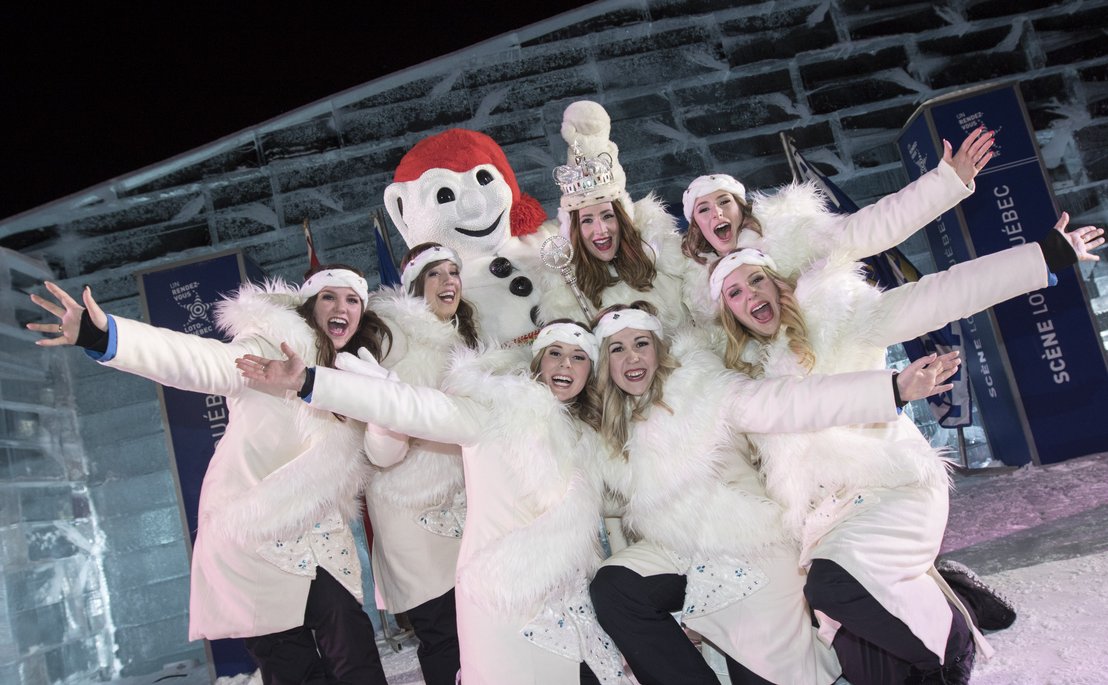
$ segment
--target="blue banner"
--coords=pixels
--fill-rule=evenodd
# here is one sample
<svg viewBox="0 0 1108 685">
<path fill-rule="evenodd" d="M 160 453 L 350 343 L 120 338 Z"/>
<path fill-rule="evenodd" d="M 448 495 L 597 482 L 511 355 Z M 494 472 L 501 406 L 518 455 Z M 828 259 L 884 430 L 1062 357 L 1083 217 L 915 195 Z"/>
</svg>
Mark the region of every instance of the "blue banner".
<svg viewBox="0 0 1108 685">
<path fill-rule="evenodd" d="M 1099 416 L 1108 399 L 1108 366 L 1076 267 L 1058 275 L 1059 284 L 998 305 L 990 312 L 967 319 L 962 331 L 973 340 L 965 361 L 974 383 L 984 424 L 995 455 L 1007 464 L 1052 463 L 1100 451 L 1108 444 L 1108 424 Z M 938 268 L 1042 238 L 1060 215 L 1016 84 L 964 90 L 924 104 L 902 132 L 898 141 L 904 164 L 913 178 L 938 163 L 943 138 L 955 145 L 980 124 L 997 132 L 996 156 L 977 177 L 975 194 L 926 229 Z"/>
</svg>

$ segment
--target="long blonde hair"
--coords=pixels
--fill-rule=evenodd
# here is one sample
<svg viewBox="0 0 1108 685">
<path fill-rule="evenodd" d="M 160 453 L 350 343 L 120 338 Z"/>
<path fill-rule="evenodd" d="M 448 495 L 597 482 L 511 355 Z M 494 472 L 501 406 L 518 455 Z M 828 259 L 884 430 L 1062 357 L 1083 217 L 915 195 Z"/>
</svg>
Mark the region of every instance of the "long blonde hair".
<svg viewBox="0 0 1108 685">
<path fill-rule="evenodd" d="M 707 264 L 707 259 L 703 255 L 707 253 L 712 253 L 716 251 L 704 235 L 694 216 L 690 221 L 682 242 L 682 254 L 700 264 Z M 764 235 L 763 228 L 759 221 L 751 212 L 751 208 L 745 201 L 732 193 L 729 193 L 742 210 L 742 219 L 736 231 L 747 229 L 753 230 L 759 235 Z"/>
<path fill-rule="evenodd" d="M 630 395 L 617 386 L 610 376 L 610 356 L 607 345 L 601 339 L 597 376 L 597 387 L 600 399 L 601 419 L 599 431 L 613 450 L 627 460 L 626 443 L 630 435 L 630 423 L 644 420 L 650 408 L 654 406 L 671 411 L 662 398 L 665 381 L 680 364 L 670 353 L 668 343 L 653 332 L 648 331 L 655 346 L 657 366 L 649 388 L 640 396 Z M 656 316 L 658 312 L 652 304 L 640 300 L 627 305 L 615 304 L 599 312 L 592 322 L 594 328 L 601 318 L 609 312 L 631 309 L 638 309 Z"/>
<path fill-rule="evenodd" d="M 621 281 L 626 283 L 635 290 L 642 292 L 651 290 L 657 273 L 653 260 L 645 252 L 640 233 L 619 201 L 614 199 L 611 203 L 619 227 L 618 248 L 611 262 L 605 262 L 595 257 L 583 247 L 580 226 L 580 210 L 570 210 L 570 240 L 574 250 L 572 261 L 579 287 L 596 308 L 601 307 L 601 295 L 605 289 Z M 609 264 L 617 273 L 613 276 L 609 270 Z"/>
<path fill-rule="evenodd" d="M 809 372 L 813 369 L 816 359 L 808 337 L 807 328 L 795 296 L 796 279 L 788 279 L 763 265 L 762 270 L 778 287 L 781 322 L 777 335 L 784 334 L 788 341 L 788 348 L 794 354 L 801 365 Z M 724 362 L 726 367 L 740 372 L 752 377 L 760 377 L 765 373 L 761 363 L 751 363 L 744 360 L 742 354 L 751 338 L 764 345 L 772 339 L 760 335 L 745 328 L 729 309 L 722 296 L 719 305 L 722 326 L 727 335 L 727 343 L 724 355 Z M 718 261 L 710 267 L 709 274 L 714 271 Z"/>
</svg>

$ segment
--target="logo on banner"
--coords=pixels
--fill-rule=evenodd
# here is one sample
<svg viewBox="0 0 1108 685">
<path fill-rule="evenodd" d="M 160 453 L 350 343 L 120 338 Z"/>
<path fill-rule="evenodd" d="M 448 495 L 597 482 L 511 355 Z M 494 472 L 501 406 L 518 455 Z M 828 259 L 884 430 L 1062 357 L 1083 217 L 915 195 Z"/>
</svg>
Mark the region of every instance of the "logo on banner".
<svg viewBox="0 0 1108 685">
<path fill-rule="evenodd" d="M 214 325 L 210 318 L 211 303 L 204 300 L 199 293 L 200 284 L 197 280 L 186 283 L 178 281 L 171 281 L 170 286 L 172 300 L 188 314 L 188 318 L 183 325 L 181 331 L 198 335 L 206 335 L 214 331 Z"/>
</svg>

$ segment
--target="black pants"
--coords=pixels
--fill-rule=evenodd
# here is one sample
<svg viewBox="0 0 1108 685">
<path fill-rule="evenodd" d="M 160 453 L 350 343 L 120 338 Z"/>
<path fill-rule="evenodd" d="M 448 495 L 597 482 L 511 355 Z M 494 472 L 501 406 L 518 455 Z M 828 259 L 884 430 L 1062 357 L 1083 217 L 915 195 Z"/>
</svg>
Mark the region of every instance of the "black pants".
<svg viewBox="0 0 1108 685">
<path fill-rule="evenodd" d="M 671 614 L 683 607 L 686 584 L 685 576 L 677 574 L 661 574 L 644 577 L 625 567 L 607 566 L 600 568 L 589 587 L 599 622 L 622 652 L 632 671 L 642 685 L 718 685 L 719 680 Z M 766 681 L 725 655 L 732 685 L 773 685 Z"/>
<path fill-rule="evenodd" d="M 460 665 L 455 598 L 455 591 L 452 589 L 439 597 L 432 599 L 405 612 L 420 643 L 417 651 L 417 655 L 426 685 L 454 685 Z"/>
<path fill-rule="evenodd" d="M 316 685 L 340 683 L 354 685 L 387 685 L 376 644 L 372 624 L 358 602 L 342 585 L 320 566 L 309 590 L 303 625 L 294 629 L 245 639 L 247 649 L 258 663 L 264 685 Z"/>
<path fill-rule="evenodd" d="M 853 685 L 883 685 L 905 682 L 911 672 L 931 672 L 940 669 L 939 660 L 905 624 L 886 610 L 856 579 L 835 562 L 824 559 L 814 559 L 810 569 L 804 591 L 811 609 L 820 611 L 842 624 L 832 644 L 843 668 L 843 676 Z M 953 620 L 944 658 L 947 662 L 973 648 L 972 634 L 962 614 L 952 606 Z"/>
</svg>

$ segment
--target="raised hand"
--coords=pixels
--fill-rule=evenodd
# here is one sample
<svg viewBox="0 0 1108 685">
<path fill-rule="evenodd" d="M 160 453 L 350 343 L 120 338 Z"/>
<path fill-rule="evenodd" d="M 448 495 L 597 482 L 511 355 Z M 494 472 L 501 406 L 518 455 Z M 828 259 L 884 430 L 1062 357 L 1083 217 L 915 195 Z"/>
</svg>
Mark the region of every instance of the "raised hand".
<svg viewBox="0 0 1108 685">
<path fill-rule="evenodd" d="M 35 344 L 41 346 L 62 346 L 75 344 L 78 338 L 82 315 L 87 306 L 92 323 L 103 332 L 109 328 L 107 316 L 95 301 L 87 285 L 82 292 L 85 308 L 55 283 L 47 281 L 43 284 L 56 301 L 51 300 L 34 294 L 30 294 L 31 301 L 59 320 L 58 322 L 40 323 L 29 323 L 25 326 L 30 330 L 46 334 L 53 334 L 57 336 L 38 340 Z"/>
<path fill-rule="evenodd" d="M 943 140 L 944 150 L 943 159 L 954 168 L 957 174 L 964 184 L 968 186 L 979 172 L 994 156 L 992 149 L 995 138 L 995 132 L 987 130 L 984 126 L 980 126 L 969 134 L 961 145 L 956 154 L 952 154 L 951 144 L 947 140 Z"/>
<path fill-rule="evenodd" d="M 916 360 L 898 374 L 896 381 L 901 399 L 906 402 L 921 399 L 953 389 L 953 384 L 945 384 L 957 371 L 961 362 L 958 350 L 940 356 L 933 354 Z"/>
<path fill-rule="evenodd" d="M 306 380 L 306 366 L 302 358 L 285 343 L 281 343 L 281 352 L 286 355 L 286 359 L 271 359 L 255 355 L 245 355 L 235 360 L 235 364 L 243 377 L 252 382 L 255 387 L 279 391 L 299 391 Z"/>
<path fill-rule="evenodd" d="M 1070 218 L 1067 212 L 1063 212 L 1054 227 L 1069 243 L 1076 253 L 1078 261 L 1098 261 L 1101 257 L 1091 254 L 1091 251 L 1105 244 L 1104 230 L 1091 225 L 1073 229 L 1067 231 L 1066 227 Z"/>
</svg>

